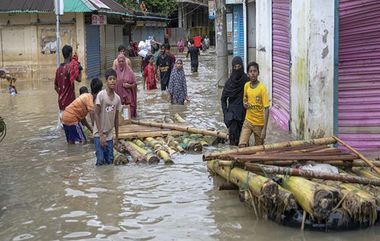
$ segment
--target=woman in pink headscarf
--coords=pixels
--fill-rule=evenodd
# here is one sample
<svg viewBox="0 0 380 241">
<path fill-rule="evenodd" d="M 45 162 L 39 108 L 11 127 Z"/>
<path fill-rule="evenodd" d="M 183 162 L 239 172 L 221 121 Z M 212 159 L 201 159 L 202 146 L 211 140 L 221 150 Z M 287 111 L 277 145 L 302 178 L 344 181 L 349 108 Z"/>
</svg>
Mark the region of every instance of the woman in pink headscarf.
<svg viewBox="0 0 380 241">
<path fill-rule="evenodd" d="M 126 62 L 126 58 L 122 53 L 117 57 L 118 63 L 115 70 L 117 75 L 116 92 L 120 97 L 123 105 L 130 105 L 131 116 L 132 118 L 136 117 L 137 101 L 137 85 L 136 81 L 135 76 L 131 68 Z"/>
<path fill-rule="evenodd" d="M 183 40 L 181 38 L 177 43 L 177 47 L 179 52 L 181 53 L 185 51 L 184 50 L 185 45 Z"/>
</svg>

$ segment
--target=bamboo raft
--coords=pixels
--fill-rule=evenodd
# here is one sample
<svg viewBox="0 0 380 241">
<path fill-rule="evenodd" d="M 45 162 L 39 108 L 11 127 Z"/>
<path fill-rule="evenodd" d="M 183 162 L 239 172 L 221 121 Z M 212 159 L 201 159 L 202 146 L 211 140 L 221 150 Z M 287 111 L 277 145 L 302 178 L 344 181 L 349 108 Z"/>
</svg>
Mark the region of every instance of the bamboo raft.
<svg viewBox="0 0 380 241">
<path fill-rule="evenodd" d="M 380 162 L 368 160 L 360 153 L 338 138 L 334 136 L 325 138 L 301 141 L 294 141 L 241 148 L 232 150 L 212 152 L 204 155 L 202 160 L 207 161 L 207 166 L 210 173 L 220 176 L 229 184 L 234 184 L 239 191 L 239 197 L 253 207 L 256 216 L 267 218 L 284 225 L 298 227 L 302 229 L 319 230 L 348 230 L 373 226 L 378 221 L 380 202 Z"/>
<path fill-rule="evenodd" d="M 147 121 L 134 121 L 130 124 L 119 126 L 119 144 L 116 148 L 114 165 L 121 165 L 126 164 L 130 161 L 137 163 L 146 163 L 151 164 L 158 163 L 161 159 L 166 165 L 175 164 L 172 157 L 177 154 L 187 152 L 201 152 L 205 146 L 214 145 L 224 139 L 228 138 L 227 134 L 221 132 L 215 131 L 198 129 L 186 124 L 184 119 L 179 115 L 175 113 L 174 118 L 177 123 L 171 120 L 170 124 Z M 170 118 L 166 117 L 163 119 L 167 120 Z"/>
</svg>

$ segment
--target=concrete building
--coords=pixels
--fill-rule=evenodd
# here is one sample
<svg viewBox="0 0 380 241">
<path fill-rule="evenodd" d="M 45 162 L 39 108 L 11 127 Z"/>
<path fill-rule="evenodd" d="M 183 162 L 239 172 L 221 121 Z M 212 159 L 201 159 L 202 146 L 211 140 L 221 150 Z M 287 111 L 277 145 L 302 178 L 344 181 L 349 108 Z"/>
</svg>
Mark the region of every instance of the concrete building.
<svg viewBox="0 0 380 241">
<path fill-rule="evenodd" d="M 175 15 L 178 19 L 178 25 L 172 26 L 174 28 L 181 28 L 185 31 L 186 38 L 192 37 L 198 35 L 203 36 L 207 35 L 211 37 L 213 35 L 214 29 L 213 24 L 212 26 L 213 21 L 210 21 L 208 15 L 209 15 L 208 10 L 208 0 L 178 0 L 178 11 Z"/>
<path fill-rule="evenodd" d="M 247 27 L 246 36 L 239 36 L 243 41 L 244 51 L 243 55 L 250 61 L 256 59 L 260 66 L 260 79 L 266 86 L 270 95 L 272 105 L 271 114 L 284 129 L 289 131 L 300 138 L 312 138 L 333 135 L 337 135 L 355 147 L 362 150 L 380 149 L 380 57 L 380 2 L 376 0 L 291 0 L 258 0 L 254 1 L 241 1 L 241 8 L 247 9 L 243 24 Z M 255 44 L 251 43 L 255 38 Z"/>
<path fill-rule="evenodd" d="M 56 66 L 56 21 L 54 11 L 54 1 L 15 1 L 2 0 L 0 4 L 0 64 L 22 79 L 34 78 L 43 79 L 50 79 L 54 77 Z M 71 45 L 77 54 L 84 69 L 84 77 L 90 78 L 99 75 L 102 69 L 110 67 L 116 56 L 118 45 L 123 44 L 123 29 L 126 19 L 130 19 L 134 16 L 126 9 L 112 0 L 92 1 L 74 1 L 64 0 L 64 13 L 60 19 L 60 25 L 61 47 L 66 44 Z"/>
</svg>

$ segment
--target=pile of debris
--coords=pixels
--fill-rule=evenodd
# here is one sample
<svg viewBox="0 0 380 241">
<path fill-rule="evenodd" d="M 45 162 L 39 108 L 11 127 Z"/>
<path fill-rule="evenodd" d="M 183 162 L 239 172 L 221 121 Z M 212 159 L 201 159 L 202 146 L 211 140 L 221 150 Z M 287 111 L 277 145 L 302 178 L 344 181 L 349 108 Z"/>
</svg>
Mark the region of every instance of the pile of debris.
<svg viewBox="0 0 380 241">
<path fill-rule="evenodd" d="M 354 149 L 338 138 L 334 136 L 325 138 L 302 141 L 294 141 L 235 149 L 226 151 L 209 153 L 203 156 L 211 173 L 224 178 L 226 182 L 234 184 L 236 188 L 240 190 L 240 199 L 248 202 L 253 208 L 257 216 L 268 218 L 284 225 L 299 227 L 312 230 L 347 230 L 372 226 L 378 221 L 380 201 L 380 174 L 380 161 L 370 161 Z"/>
</svg>

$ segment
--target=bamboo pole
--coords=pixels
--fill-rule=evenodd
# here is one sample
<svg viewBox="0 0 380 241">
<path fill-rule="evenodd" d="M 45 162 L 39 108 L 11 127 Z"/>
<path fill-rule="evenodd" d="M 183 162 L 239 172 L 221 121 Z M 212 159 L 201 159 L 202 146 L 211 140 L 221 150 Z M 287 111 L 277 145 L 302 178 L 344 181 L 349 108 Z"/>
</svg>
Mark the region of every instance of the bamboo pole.
<svg viewBox="0 0 380 241">
<path fill-rule="evenodd" d="M 223 159 L 237 160 L 241 162 L 253 161 L 258 160 L 266 161 L 267 160 L 273 161 L 274 160 L 311 160 L 320 161 L 341 160 L 348 160 L 353 161 L 356 157 L 356 156 L 348 154 L 334 155 L 336 154 L 330 155 L 322 154 L 318 155 L 313 153 L 309 154 L 303 153 L 305 154 L 282 154 L 284 155 L 279 154 L 273 155 L 275 154 L 266 154 L 262 153 L 264 154 L 242 155 L 229 155 L 222 158 Z"/>
<path fill-rule="evenodd" d="M 123 132 L 119 133 L 119 139 L 133 139 L 138 138 L 155 137 L 174 136 L 180 136 L 186 133 L 186 132 L 181 131 L 169 130 L 152 131 L 138 132 L 138 131 L 137 129 L 136 132 Z"/>
<path fill-rule="evenodd" d="M 210 153 L 203 156 L 203 160 L 206 161 L 216 159 L 222 159 L 226 156 L 232 154 L 251 154 L 262 151 L 275 150 L 280 148 L 289 147 L 296 147 L 303 146 L 303 145 L 307 146 L 311 144 L 318 145 L 323 145 L 332 144 L 336 143 L 336 140 L 332 137 L 325 137 L 327 138 L 323 138 L 306 140 L 290 141 L 271 144 L 267 144 L 259 146 L 255 146 L 240 148 L 233 150 L 232 150 L 217 152 Z"/>
<path fill-rule="evenodd" d="M 143 148 L 130 141 L 125 142 L 131 146 L 142 155 L 143 155 L 144 160 L 146 160 L 149 164 L 153 163 L 157 163 L 159 162 L 159 158 L 158 157 L 154 155 L 150 152 Z"/>
<path fill-rule="evenodd" d="M 158 123 L 145 121 L 137 120 L 132 120 L 132 123 L 142 125 L 154 127 L 158 127 L 163 129 L 166 128 L 174 130 L 192 133 L 205 135 L 216 136 L 224 139 L 228 139 L 228 134 L 218 131 L 214 131 L 204 130 L 192 127 L 186 126 L 182 126 L 174 124 Z"/>
<path fill-rule="evenodd" d="M 175 115 L 174 113 L 174 119 L 177 121 L 175 122 L 181 123 L 185 123 L 186 122 L 177 112 Z"/>
<path fill-rule="evenodd" d="M 174 164 L 174 163 L 171 159 L 168 153 L 164 150 L 163 151 L 163 146 L 154 139 L 151 137 L 149 137 L 145 139 L 145 140 L 148 145 L 149 146 L 154 149 L 155 153 L 162 159 L 163 159 L 165 164 Z"/>
<path fill-rule="evenodd" d="M 123 154 L 118 151 L 114 148 L 113 151 L 114 151 L 114 155 L 113 164 L 116 165 L 125 165 L 130 162 L 129 161 L 127 157 Z"/>
<path fill-rule="evenodd" d="M 167 136 L 166 142 L 164 139 L 160 138 L 156 138 L 156 140 L 161 140 L 168 143 L 169 146 L 173 149 L 177 150 L 177 152 L 184 153 L 185 151 L 179 144 L 175 139 L 173 136 Z"/>
<path fill-rule="evenodd" d="M 373 164 L 371 160 L 368 159 L 363 155 L 359 152 L 357 151 L 345 142 L 337 137 L 335 136 L 332 137 L 336 140 L 336 141 L 344 146 L 352 152 L 356 154 L 361 159 L 368 164 L 370 168 L 374 170 L 376 173 L 380 175 L 380 169 Z"/>
<path fill-rule="evenodd" d="M 126 149 L 131 156 L 135 163 L 136 162 L 143 162 L 144 160 L 143 154 L 142 156 L 136 149 L 134 149 L 131 145 L 127 143 L 123 140 L 119 140 L 119 141 Z"/>
<path fill-rule="evenodd" d="M 357 175 L 362 176 L 367 178 L 376 179 L 380 179 L 380 176 L 375 173 L 371 172 L 368 168 L 355 168 L 354 170 L 353 168 L 353 173 L 354 171 Z"/>
<path fill-rule="evenodd" d="M 181 145 L 184 149 L 193 151 L 197 152 L 201 152 L 203 148 L 202 143 L 201 145 L 200 141 L 194 140 L 189 137 L 187 137 L 182 140 L 182 145 Z"/>
<path fill-rule="evenodd" d="M 380 186 L 380 180 L 376 179 L 372 179 L 354 176 L 352 175 L 345 175 L 333 174 L 325 172 L 318 172 L 309 170 L 305 170 L 293 168 L 287 168 L 275 166 L 260 165 L 256 164 L 246 163 L 245 167 L 248 170 L 257 173 L 257 172 L 267 174 L 277 174 L 293 176 L 298 176 L 306 178 L 313 178 L 327 180 L 338 181 L 346 183 L 352 183 L 368 185 L 369 184 L 377 186 Z"/>
<path fill-rule="evenodd" d="M 142 148 L 146 148 L 144 147 L 146 146 L 144 142 L 139 139 L 135 139 L 133 142 L 138 146 Z"/>
<path fill-rule="evenodd" d="M 166 151 L 169 155 L 172 155 L 176 153 L 177 151 L 170 147 L 165 141 L 166 140 L 160 137 L 155 139 L 151 137 L 146 138 L 147 141 L 150 141 L 156 144 L 156 145 L 160 145 L 160 147 Z"/>
<path fill-rule="evenodd" d="M 321 163 L 328 164 L 335 166 L 342 167 L 368 167 L 368 166 L 365 162 L 361 160 L 347 161 L 342 161 L 337 160 L 333 161 L 321 161 Z M 265 160 L 267 161 L 260 160 L 256 160 L 254 161 L 250 161 L 250 163 L 264 164 L 268 165 L 285 166 L 290 166 L 297 163 L 305 163 L 304 161 L 290 160 Z M 378 167 L 380 167 L 380 161 L 373 161 L 374 165 Z M 317 163 L 319 162 L 317 161 L 313 161 Z"/>
</svg>

